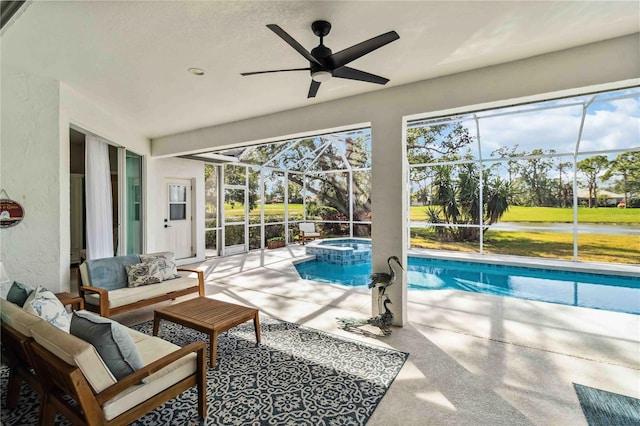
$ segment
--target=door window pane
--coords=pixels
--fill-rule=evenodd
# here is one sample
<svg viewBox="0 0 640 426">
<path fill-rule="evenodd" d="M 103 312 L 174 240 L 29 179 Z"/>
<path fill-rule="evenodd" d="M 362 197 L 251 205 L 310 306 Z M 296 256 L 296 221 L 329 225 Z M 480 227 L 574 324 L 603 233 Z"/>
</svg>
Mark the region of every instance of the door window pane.
<svg viewBox="0 0 640 426">
<path fill-rule="evenodd" d="M 171 204 L 170 207 L 170 220 L 185 220 L 186 218 L 186 205 L 184 204 Z"/>
<path fill-rule="evenodd" d="M 186 186 L 182 185 L 169 185 L 170 197 L 170 202 L 186 202 Z"/>
</svg>

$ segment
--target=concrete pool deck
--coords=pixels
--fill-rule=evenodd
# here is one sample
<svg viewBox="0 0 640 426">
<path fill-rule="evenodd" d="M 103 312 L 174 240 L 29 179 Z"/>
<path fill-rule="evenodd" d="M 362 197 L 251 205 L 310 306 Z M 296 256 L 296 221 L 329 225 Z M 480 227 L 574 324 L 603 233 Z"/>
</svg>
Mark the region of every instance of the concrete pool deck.
<svg viewBox="0 0 640 426">
<path fill-rule="evenodd" d="M 367 328 L 363 333 L 347 332 L 337 327 L 336 317 L 369 318 L 371 301 L 369 291 L 313 282 L 299 278 L 292 261 L 306 257 L 303 245 L 291 245 L 285 248 L 211 259 L 195 266 L 205 271 L 207 296 L 256 307 L 265 315 L 301 324 L 336 334 L 408 352 L 410 357 L 370 420 L 369 425 L 517 425 L 586 425 L 585 420 L 573 387 L 574 383 L 640 398 L 640 316 L 627 314 L 449 290 L 409 292 L 408 323 L 404 328 L 394 327 L 391 336 L 381 337 L 376 329 Z M 153 309 L 115 318 L 128 324 L 148 319 Z"/>
</svg>

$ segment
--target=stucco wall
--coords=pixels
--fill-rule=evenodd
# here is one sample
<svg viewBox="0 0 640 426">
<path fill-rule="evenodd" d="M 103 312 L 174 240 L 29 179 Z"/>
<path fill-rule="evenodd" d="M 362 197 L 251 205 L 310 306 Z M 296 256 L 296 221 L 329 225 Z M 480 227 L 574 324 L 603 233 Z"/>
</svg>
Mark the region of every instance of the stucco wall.
<svg viewBox="0 0 640 426">
<path fill-rule="evenodd" d="M 157 205 L 157 193 L 164 189 L 162 176 L 193 178 L 197 183 L 193 194 L 196 224 L 202 229 L 204 222 L 203 163 L 179 159 L 149 159 L 150 143 L 126 118 L 108 110 L 72 88 L 58 82 L 23 73 L 3 66 L 1 90 L 0 186 L 15 200 L 22 204 L 26 212 L 24 220 L 18 226 L 0 230 L 1 259 L 10 279 L 36 285 L 40 284 L 55 292 L 70 290 L 69 256 L 70 250 L 69 195 L 70 176 L 69 151 L 69 126 L 98 135 L 117 145 L 122 146 L 145 157 L 145 181 L 149 184 L 144 198 L 146 225 L 146 251 L 162 250 L 157 241 L 157 223 L 161 220 Z M 195 244 L 198 252 L 204 260 L 204 235 L 198 234 Z"/>
<path fill-rule="evenodd" d="M 60 153 L 59 94 L 59 82 L 21 73 L 3 66 L 1 88 L 0 187 L 6 191 L 12 199 L 21 203 L 25 211 L 24 220 L 16 226 L 0 230 L 1 257 L 9 278 L 34 285 L 42 285 L 56 291 L 60 290 L 66 272 L 62 262 L 61 221 L 64 211 L 68 211 L 61 198 L 61 157 Z M 68 248 L 64 255 L 67 271 L 69 252 Z"/>
</svg>

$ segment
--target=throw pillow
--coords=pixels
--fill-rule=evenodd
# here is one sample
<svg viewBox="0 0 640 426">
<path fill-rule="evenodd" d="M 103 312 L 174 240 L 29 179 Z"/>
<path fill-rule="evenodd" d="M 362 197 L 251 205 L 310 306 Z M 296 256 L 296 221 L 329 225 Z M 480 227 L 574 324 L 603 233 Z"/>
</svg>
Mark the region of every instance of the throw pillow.
<svg viewBox="0 0 640 426">
<path fill-rule="evenodd" d="M 45 320 L 64 331 L 69 332 L 70 322 L 70 317 L 65 307 L 55 295 L 50 291 L 39 285 L 29 296 L 25 302 L 23 308 L 25 311 L 35 315 Z"/>
<path fill-rule="evenodd" d="M 159 262 L 143 262 L 137 264 L 125 266 L 128 278 L 128 287 L 137 287 L 161 282 L 162 280 L 161 267 Z"/>
<path fill-rule="evenodd" d="M 179 277 L 175 261 L 174 252 L 159 252 L 161 253 L 145 254 L 141 254 L 140 259 L 144 262 L 148 262 L 159 261 L 161 266 L 162 280 L 168 280 L 173 279 Z"/>
<path fill-rule="evenodd" d="M 143 366 L 142 360 L 133 340 L 124 326 L 114 321 L 86 311 L 77 311 L 72 315 L 70 330 L 71 334 L 93 345 L 104 362 L 115 378 L 119 380 L 139 369 Z"/>
<path fill-rule="evenodd" d="M 34 288 L 26 284 L 14 281 L 11 286 L 5 299 L 23 308 L 25 302 L 30 294 L 34 291 Z"/>
</svg>

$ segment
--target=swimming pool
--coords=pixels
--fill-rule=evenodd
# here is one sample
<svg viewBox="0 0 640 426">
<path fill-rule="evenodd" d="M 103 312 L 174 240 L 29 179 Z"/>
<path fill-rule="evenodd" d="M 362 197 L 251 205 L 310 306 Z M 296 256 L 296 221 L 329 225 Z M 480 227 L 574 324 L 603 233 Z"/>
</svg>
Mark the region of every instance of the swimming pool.
<svg viewBox="0 0 640 426">
<path fill-rule="evenodd" d="M 569 271 L 564 271 L 470 262 L 413 257 L 409 257 L 407 272 L 409 290 L 423 291 L 428 290 L 457 290 L 488 294 L 598 309 L 636 314 L 640 314 L 640 277 L 630 276 L 619 276 Z M 370 262 L 352 265 L 336 265 L 312 260 L 294 265 L 302 278 L 322 282 L 335 283 L 353 287 L 365 287 L 369 284 Z"/>
</svg>

